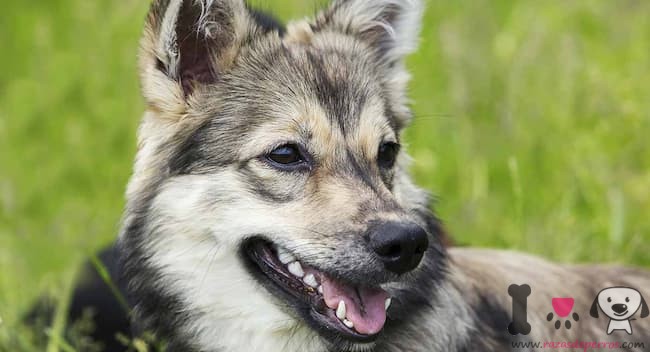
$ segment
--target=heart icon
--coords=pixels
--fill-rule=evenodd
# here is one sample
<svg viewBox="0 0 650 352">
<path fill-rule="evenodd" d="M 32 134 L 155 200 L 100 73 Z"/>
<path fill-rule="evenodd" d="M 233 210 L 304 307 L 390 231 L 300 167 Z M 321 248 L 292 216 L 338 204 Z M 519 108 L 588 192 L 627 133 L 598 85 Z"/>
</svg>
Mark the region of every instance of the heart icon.
<svg viewBox="0 0 650 352">
<path fill-rule="evenodd" d="M 552 305 L 555 312 L 558 316 L 563 317 L 567 317 L 571 312 L 573 308 L 574 304 L 574 298 L 552 298 Z"/>
</svg>

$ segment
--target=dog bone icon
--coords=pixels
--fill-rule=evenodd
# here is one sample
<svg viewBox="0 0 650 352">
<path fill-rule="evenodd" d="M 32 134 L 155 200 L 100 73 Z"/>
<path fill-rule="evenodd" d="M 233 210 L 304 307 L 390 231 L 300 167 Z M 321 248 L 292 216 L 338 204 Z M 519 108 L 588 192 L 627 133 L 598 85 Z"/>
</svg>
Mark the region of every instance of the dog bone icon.
<svg viewBox="0 0 650 352">
<path fill-rule="evenodd" d="M 527 299 L 531 292 L 530 286 L 526 284 L 521 285 L 511 284 L 508 289 L 508 293 L 512 298 L 512 311 L 513 321 L 509 324 L 508 329 L 509 333 L 513 335 L 521 334 L 524 335 L 528 335 L 531 330 L 531 326 L 527 321 Z"/>
</svg>

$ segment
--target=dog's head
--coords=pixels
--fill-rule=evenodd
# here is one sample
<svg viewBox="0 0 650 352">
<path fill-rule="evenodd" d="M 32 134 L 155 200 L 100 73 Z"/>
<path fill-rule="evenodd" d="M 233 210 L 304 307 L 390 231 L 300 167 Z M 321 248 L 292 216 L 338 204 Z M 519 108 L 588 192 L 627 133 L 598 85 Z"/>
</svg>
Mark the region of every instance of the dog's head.
<svg viewBox="0 0 650 352">
<path fill-rule="evenodd" d="M 640 292 L 633 288 L 621 287 L 610 287 L 602 290 L 597 296 L 592 305 L 590 312 L 591 317 L 598 318 L 598 306 L 606 316 L 613 320 L 629 320 L 641 307 L 641 318 L 649 316 L 649 309 Z"/>
<path fill-rule="evenodd" d="M 395 322 L 403 319 L 430 290 L 443 268 L 441 238 L 436 219 L 429 213 L 427 196 L 409 181 L 401 133 L 410 118 L 406 95 L 405 55 L 415 48 L 422 7 L 420 0 L 340 0 L 311 20 L 292 22 L 285 30 L 237 0 L 157 0 L 148 17 L 140 57 L 143 94 L 148 108 L 138 136 L 140 146 L 133 176 L 127 192 L 128 204 L 120 243 L 124 252 L 123 271 L 141 318 L 164 335 L 210 350 L 225 346 L 254 345 L 257 338 L 268 342 L 283 336 L 284 350 L 323 344 L 344 348 L 372 343 L 384 329 L 388 305 L 393 305 Z"/>
</svg>

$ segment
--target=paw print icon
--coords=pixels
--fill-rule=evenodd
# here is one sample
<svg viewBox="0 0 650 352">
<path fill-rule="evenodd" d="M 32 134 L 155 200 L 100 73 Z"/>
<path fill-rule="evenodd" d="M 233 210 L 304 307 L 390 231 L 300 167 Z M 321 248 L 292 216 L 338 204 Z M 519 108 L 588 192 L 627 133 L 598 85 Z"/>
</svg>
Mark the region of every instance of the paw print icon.
<svg viewBox="0 0 650 352">
<path fill-rule="evenodd" d="M 552 322 L 555 318 L 555 324 L 554 322 L 555 329 L 560 329 L 563 325 L 567 329 L 571 329 L 572 324 L 569 318 L 570 315 L 574 322 L 579 322 L 579 315 L 575 312 L 571 313 L 573 309 L 575 301 L 574 298 L 566 297 L 564 298 L 552 298 L 552 302 L 553 312 L 548 313 L 547 317 L 547 321 Z M 564 319 L 564 324 L 561 323 Z"/>
</svg>

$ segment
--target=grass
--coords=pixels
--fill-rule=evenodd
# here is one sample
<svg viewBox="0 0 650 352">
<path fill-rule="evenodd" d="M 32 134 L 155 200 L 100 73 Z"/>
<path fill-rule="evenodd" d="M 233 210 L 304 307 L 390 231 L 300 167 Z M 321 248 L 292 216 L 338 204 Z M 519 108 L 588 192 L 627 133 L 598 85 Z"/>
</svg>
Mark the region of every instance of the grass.
<svg viewBox="0 0 650 352">
<path fill-rule="evenodd" d="M 470 0 L 464 1 L 431 1 L 425 20 L 421 50 L 408 61 L 414 73 L 412 92 L 416 121 L 407 132 L 416 180 L 438 196 L 437 210 L 459 244 L 508 248 L 531 252 L 556 260 L 571 262 L 605 261 L 650 267 L 650 98 L 650 1 L 558 1 Z M 0 227 L 0 350 L 31 350 L 30 331 L 20 327 L 18 321 L 36 297 L 45 292 L 65 299 L 78 264 L 89 254 L 114 240 L 135 148 L 134 135 L 143 106 L 139 96 L 135 56 L 147 1 L 105 0 L 7 1 L 0 16 Z M 311 14 L 316 6 L 310 1 L 291 0 L 257 2 L 286 18 Z M 48 351 L 66 351 L 69 346 L 52 337 Z M 64 323 L 57 324 L 51 333 L 58 336 Z"/>
</svg>

